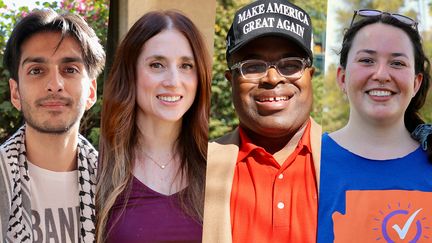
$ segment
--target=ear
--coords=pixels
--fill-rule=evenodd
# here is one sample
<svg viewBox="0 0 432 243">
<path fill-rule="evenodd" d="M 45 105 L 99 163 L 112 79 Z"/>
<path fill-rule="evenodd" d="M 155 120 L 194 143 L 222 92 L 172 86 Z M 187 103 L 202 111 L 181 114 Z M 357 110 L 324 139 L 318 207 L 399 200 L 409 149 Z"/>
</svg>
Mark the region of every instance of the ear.
<svg viewBox="0 0 432 243">
<path fill-rule="evenodd" d="M 345 76 L 345 69 L 343 67 L 339 66 L 338 65 L 337 74 L 337 83 L 339 87 L 342 91 L 344 93 L 346 93 L 346 89 Z"/>
<path fill-rule="evenodd" d="M 315 72 L 315 67 L 312 67 L 308 68 L 304 71 L 308 71 L 310 75 L 310 77 L 314 77 L 313 76 Z"/>
<path fill-rule="evenodd" d="M 230 70 L 226 70 L 224 74 L 225 74 L 225 78 L 232 84 L 232 77 L 233 79 L 232 71 Z"/>
<path fill-rule="evenodd" d="M 94 80 L 91 80 L 89 88 L 89 95 L 87 99 L 86 106 L 86 110 L 88 110 L 96 103 L 97 99 L 97 83 L 96 79 L 92 79 Z"/>
<path fill-rule="evenodd" d="M 423 74 L 422 73 L 418 73 L 420 74 L 417 74 L 414 80 L 414 93 L 413 98 L 416 95 L 421 86 L 423 78 Z"/>
<path fill-rule="evenodd" d="M 9 79 L 9 84 L 11 96 L 11 102 L 16 109 L 20 111 L 21 111 L 21 102 L 20 95 L 19 91 L 18 82 L 13 79 Z"/>
</svg>

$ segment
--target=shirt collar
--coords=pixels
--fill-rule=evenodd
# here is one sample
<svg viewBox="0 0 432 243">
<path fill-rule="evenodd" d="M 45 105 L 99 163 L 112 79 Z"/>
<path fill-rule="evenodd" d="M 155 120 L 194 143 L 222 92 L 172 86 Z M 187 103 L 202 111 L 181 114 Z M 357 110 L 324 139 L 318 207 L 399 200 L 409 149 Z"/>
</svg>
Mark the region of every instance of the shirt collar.
<svg viewBox="0 0 432 243">
<path fill-rule="evenodd" d="M 237 160 L 237 162 L 242 161 L 248 156 L 255 150 L 259 150 L 268 153 L 265 149 L 257 145 L 255 145 L 247 135 L 243 128 L 239 125 L 239 133 L 240 141 L 239 152 Z M 309 119 L 306 125 L 306 127 L 302 136 L 297 146 L 296 150 L 300 148 L 300 150 L 305 149 L 307 153 L 311 153 L 311 142 L 310 137 L 311 119 Z"/>
</svg>

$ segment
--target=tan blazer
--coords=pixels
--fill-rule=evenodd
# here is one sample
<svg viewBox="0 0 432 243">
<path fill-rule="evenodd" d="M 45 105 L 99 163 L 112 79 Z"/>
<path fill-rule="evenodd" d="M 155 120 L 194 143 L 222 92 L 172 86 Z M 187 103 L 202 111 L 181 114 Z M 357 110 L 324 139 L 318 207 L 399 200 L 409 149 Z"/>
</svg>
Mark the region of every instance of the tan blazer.
<svg viewBox="0 0 432 243">
<path fill-rule="evenodd" d="M 238 127 L 234 131 L 210 143 L 208 147 L 206 180 L 204 213 L 203 240 L 204 243 L 232 243 L 230 212 L 230 202 L 231 190 L 236 162 L 239 149 L 239 136 Z M 321 127 L 312 119 L 311 134 L 312 155 L 315 168 L 315 172 L 317 179 L 317 185 L 319 185 L 321 144 L 321 137 L 322 131 Z"/>
</svg>

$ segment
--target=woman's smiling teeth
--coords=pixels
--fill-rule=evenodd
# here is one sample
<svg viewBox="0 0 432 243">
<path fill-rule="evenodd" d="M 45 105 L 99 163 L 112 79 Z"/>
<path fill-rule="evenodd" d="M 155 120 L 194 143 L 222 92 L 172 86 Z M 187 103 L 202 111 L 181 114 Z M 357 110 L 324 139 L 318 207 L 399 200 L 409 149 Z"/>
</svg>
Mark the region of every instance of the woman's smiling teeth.
<svg viewBox="0 0 432 243">
<path fill-rule="evenodd" d="M 289 99 L 289 97 L 287 96 L 280 96 L 276 97 L 266 97 L 258 98 L 258 101 L 263 102 L 272 102 L 285 101 Z"/>
<path fill-rule="evenodd" d="M 183 96 L 165 96 L 159 95 L 156 97 L 160 100 L 167 102 L 175 102 L 179 101 L 182 97 Z"/>
<path fill-rule="evenodd" d="M 369 95 L 374 96 L 384 97 L 385 96 L 390 96 L 392 93 L 390 91 L 382 90 L 371 90 L 367 92 Z"/>
</svg>

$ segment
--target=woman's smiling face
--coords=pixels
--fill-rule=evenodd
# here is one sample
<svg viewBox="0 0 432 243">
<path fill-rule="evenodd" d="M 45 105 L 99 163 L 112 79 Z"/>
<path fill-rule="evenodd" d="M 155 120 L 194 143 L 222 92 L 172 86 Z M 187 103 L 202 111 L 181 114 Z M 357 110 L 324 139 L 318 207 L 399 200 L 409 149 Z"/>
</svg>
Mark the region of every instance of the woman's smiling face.
<svg viewBox="0 0 432 243">
<path fill-rule="evenodd" d="M 364 27 L 357 32 L 348 55 L 346 68 L 339 67 L 338 72 L 338 83 L 346 93 L 348 97 L 350 105 L 351 118 L 359 117 L 376 122 L 396 122 L 404 118 L 404 114 L 411 100 L 415 95 L 419 88 L 422 80 L 422 74 L 415 74 L 415 62 L 413 46 L 409 37 L 404 31 L 396 27 L 381 23 L 374 23 Z"/>
<path fill-rule="evenodd" d="M 174 122 L 181 121 L 183 116 L 193 103 L 195 98 L 198 83 L 197 70 L 192 49 L 186 37 L 178 31 L 174 29 L 167 29 L 156 35 L 147 41 L 144 45 L 141 51 L 136 68 L 137 76 L 137 88 L 138 122 L 142 122 L 142 119 L 151 119 L 155 121 L 167 121 Z"/>
</svg>

